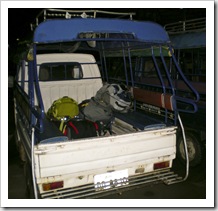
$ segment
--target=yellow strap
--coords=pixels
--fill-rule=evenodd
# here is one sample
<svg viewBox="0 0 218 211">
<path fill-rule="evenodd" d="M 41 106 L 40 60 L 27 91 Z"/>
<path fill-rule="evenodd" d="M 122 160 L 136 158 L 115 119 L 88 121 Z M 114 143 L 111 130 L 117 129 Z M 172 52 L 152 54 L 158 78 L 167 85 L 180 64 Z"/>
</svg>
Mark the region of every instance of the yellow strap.
<svg viewBox="0 0 218 211">
<path fill-rule="evenodd" d="M 62 133 L 64 133 L 66 129 L 67 125 L 64 125 Z"/>
<path fill-rule="evenodd" d="M 61 123 L 59 129 L 62 133 L 63 132 L 62 129 L 63 131 L 64 121 L 65 120 L 61 120 Z"/>
</svg>

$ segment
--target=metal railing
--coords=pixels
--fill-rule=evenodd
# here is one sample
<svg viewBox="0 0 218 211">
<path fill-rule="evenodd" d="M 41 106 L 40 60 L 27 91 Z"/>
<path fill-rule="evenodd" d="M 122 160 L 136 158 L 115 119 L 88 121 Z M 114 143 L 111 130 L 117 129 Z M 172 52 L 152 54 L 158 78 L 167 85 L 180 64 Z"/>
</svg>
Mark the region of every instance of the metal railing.
<svg viewBox="0 0 218 211">
<path fill-rule="evenodd" d="M 206 18 L 197 18 L 199 19 L 195 19 L 189 20 L 176 22 L 168 24 L 167 24 L 164 26 L 165 30 L 170 34 L 183 33 L 188 32 L 205 31 L 206 29 Z"/>
<path fill-rule="evenodd" d="M 114 12 L 99 10 L 74 10 L 56 9 L 44 9 L 36 16 L 35 21 L 35 22 L 30 24 L 32 32 L 41 22 L 48 20 L 47 19 L 61 18 L 66 19 L 70 19 L 75 17 L 86 18 L 96 18 L 99 14 L 108 16 L 112 15 L 114 16 L 118 16 L 118 18 L 122 18 L 128 16 L 129 16 L 129 19 L 132 20 L 135 13 L 131 12 Z"/>
</svg>

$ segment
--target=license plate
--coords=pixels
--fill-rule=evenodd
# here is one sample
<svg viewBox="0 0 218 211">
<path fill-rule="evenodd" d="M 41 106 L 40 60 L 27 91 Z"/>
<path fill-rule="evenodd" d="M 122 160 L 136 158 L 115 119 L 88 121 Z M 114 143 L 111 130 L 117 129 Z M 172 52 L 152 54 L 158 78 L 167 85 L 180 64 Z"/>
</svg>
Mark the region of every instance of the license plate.
<svg viewBox="0 0 218 211">
<path fill-rule="evenodd" d="M 129 184 L 128 183 L 128 169 L 124 169 L 126 170 L 123 170 L 111 172 L 106 173 L 97 175 L 94 176 L 94 182 L 96 191 L 98 191 L 111 188 L 117 187 L 125 185 Z"/>
</svg>

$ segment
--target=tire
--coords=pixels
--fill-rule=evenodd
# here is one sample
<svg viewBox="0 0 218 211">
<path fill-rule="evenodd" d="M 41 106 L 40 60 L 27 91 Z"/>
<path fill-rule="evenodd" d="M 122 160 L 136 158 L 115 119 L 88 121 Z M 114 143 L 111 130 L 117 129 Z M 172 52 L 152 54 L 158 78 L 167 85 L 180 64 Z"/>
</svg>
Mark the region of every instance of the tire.
<svg viewBox="0 0 218 211">
<path fill-rule="evenodd" d="M 200 165 L 205 157 L 205 149 L 199 138 L 197 134 L 190 132 L 186 132 L 185 136 L 186 136 L 187 147 L 188 151 L 189 159 L 189 165 L 190 167 L 194 167 Z M 180 161 L 184 164 L 186 164 L 185 152 L 184 147 L 182 134 L 181 136 L 180 134 L 177 140 L 177 156 Z"/>
</svg>

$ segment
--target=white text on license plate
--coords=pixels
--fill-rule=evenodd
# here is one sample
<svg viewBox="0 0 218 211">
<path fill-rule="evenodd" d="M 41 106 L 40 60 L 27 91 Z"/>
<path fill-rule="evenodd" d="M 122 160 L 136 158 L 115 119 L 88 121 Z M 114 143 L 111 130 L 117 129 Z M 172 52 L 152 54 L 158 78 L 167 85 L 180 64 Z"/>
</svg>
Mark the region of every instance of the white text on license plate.
<svg viewBox="0 0 218 211">
<path fill-rule="evenodd" d="M 111 172 L 106 173 L 97 175 L 94 176 L 94 181 L 95 187 L 97 191 L 105 189 L 107 189 L 124 185 L 127 185 L 128 183 L 128 169 L 124 169 L 126 170 L 123 170 Z"/>
</svg>

